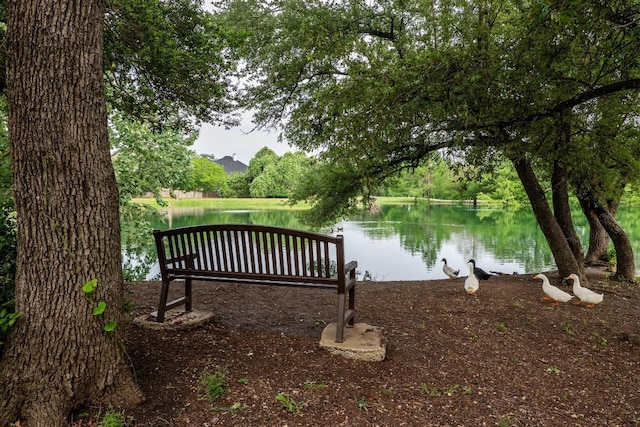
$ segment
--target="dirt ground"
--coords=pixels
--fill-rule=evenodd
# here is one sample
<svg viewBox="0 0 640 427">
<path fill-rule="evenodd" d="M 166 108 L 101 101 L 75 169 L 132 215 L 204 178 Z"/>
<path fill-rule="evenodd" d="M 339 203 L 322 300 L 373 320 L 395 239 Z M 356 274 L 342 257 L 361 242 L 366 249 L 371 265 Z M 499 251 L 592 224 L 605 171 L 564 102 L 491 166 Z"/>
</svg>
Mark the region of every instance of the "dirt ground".
<svg viewBox="0 0 640 427">
<path fill-rule="evenodd" d="M 638 287 L 608 280 L 600 271 L 592 271 L 588 286 L 605 294 L 603 302 L 592 309 L 567 303 L 556 307 L 542 300 L 541 282 L 530 275 L 502 275 L 482 283 L 476 299 L 463 292 L 464 279 L 403 282 L 359 282 L 356 291 L 356 321 L 383 328 L 387 343 L 386 359 L 381 362 L 363 362 L 332 355 L 317 346 L 325 324 L 335 321 L 337 297 L 332 291 L 230 284 L 196 283 L 194 291 L 195 308 L 215 312 L 210 323 L 187 330 L 150 330 L 132 324 L 128 326 L 126 347 L 147 401 L 127 415 L 133 426 L 281 426 L 640 426 L 640 292 Z M 133 317 L 151 312 L 157 305 L 159 283 L 147 282 L 132 284 Z M 210 402 L 200 382 L 204 375 L 224 372 L 225 394 Z M 560 282 L 557 274 L 548 273 L 553 284 Z"/>
</svg>

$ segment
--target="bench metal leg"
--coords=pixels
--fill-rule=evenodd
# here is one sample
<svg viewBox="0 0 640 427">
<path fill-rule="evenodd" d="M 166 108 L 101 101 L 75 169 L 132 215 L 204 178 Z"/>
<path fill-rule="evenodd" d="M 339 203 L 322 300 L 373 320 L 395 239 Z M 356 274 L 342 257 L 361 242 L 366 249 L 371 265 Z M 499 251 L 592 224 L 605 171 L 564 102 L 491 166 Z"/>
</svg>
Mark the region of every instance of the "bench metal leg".
<svg viewBox="0 0 640 427">
<path fill-rule="evenodd" d="M 344 333 L 345 327 L 353 327 L 355 323 L 355 295 L 356 275 L 355 268 L 349 272 L 348 293 L 339 293 L 338 314 L 336 336 L 335 342 L 340 343 L 344 342 Z M 347 324 L 344 323 L 346 319 Z"/>
<path fill-rule="evenodd" d="M 192 279 L 186 279 L 185 282 L 185 311 L 187 312 L 191 312 L 192 310 Z"/>
<path fill-rule="evenodd" d="M 156 322 L 161 323 L 164 321 L 164 317 L 167 303 L 169 288 L 169 280 L 163 280 L 161 289 L 160 300 L 156 316 Z"/>
<path fill-rule="evenodd" d="M 345 294 L 339 294 L 338 313 L 337 321 L 336 334 L 335 342 L 340 343 L 344 342 L 344 328 L 345 306 Z"/>
<path fill-rule="evenodd" d="M 349 289 L 349 312 L 351 313 L 350 318 L 348 324 L 349 326 L 353 327 L 355 323 L 355 287 L 356 273 L 353 269 L 350 273 L 350 279 L 353 283 Z"/>
</svg>

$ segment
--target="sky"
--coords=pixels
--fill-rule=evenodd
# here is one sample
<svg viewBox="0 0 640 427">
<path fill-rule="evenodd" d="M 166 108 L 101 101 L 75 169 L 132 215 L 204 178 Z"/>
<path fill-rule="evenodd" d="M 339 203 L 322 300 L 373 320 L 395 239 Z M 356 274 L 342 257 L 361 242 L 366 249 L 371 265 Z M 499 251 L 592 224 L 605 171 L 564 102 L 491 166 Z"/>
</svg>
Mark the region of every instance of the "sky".
<svg viewBox="0 0 640 427">
<path fill-rule="evenodd" d="M 239 127 L 235 127 L 228 130 L 223 126 L 216 126 L 208 124 L 203 124 L 200 130 L 199 137 L 191 148 L 199 154 L 212 154 L 217 159 L 227 156 L 233 156 L 235 152 L 237 160 L 247 165 L 257 152 L 265 146 L 274 151 L 277 155 L 281 156 L 287 152 L 292 152 L 297 151 L 294 147 L 290 147 L 287 143 L 282 143 L 277 141 L 278 133 L 274 131 L 272 132 L 258 131 L 250 132 L 253 126 L 249 117 L 245 117 Z"/>
<path fill-rule="evenodd" d="M 254 126 L 251 121 L 251 115 L 244 115 L 240 126 L 228 130 L 223 126 L 218 126 L 207 124 L 203 124 L 200 130 L 199 137 L 191 148 L 199 154 L 212 154 L 217 159 L 227 156 L 232 156 L 236 153 L 236 159 L 241 162 L 247 165 L 257 152 L 265 146 L 274 151 L 277 155 L 281 156 L 287 152 L 292 152 L 297 151 L 294 147 L 290 147 L 287 143 L 281 143 L 277 141 L 278 133 L 274 131 L 272 132 L 258 131 L 250 132 Z M 204 1 L 203 8 L 211 12 L 214 10 L 212 2 Z"/>
</svg>

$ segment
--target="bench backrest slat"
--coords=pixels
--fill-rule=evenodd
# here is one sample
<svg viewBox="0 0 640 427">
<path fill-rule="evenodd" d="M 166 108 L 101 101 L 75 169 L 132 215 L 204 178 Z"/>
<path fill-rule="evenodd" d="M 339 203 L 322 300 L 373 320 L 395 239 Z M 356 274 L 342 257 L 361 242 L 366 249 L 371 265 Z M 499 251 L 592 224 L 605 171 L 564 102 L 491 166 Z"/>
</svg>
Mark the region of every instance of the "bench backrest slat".
<svg viewBox="0 0 640 427">
<path fill-rule="evenodd" d="M 190 227 L 185 227 L 162 231 L 158 230 L 154 231 L 158 251 L 163 251 L 159 256 L 162 275 L 193 273 L 215 277 L 227 275 L 231 277 L 240 278 L 247 276 L 271 277 L 309 278 L 317 278 L 318 283 L 338 283 L 336 273 L 331 271 L 335 262 L 340 272 L 340 258 L 344 263 L 343 245 L 341 236 L 335 237 L 315 233 L 277 227 L 234 224 L 219 224 Z"/>
</svg>

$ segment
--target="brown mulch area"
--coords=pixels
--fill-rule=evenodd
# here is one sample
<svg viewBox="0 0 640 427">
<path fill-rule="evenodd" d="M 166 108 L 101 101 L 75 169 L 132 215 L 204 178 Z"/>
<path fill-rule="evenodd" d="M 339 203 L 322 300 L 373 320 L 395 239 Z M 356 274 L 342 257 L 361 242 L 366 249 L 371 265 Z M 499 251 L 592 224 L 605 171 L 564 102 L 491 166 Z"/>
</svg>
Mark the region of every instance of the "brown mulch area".
<svg viewBox="0 0 640 427">
<path fill-rule="evenodd" d="M 463 287 L 464 279 L 405 282 L 359 282 L 356 293 L 357 321 L 383 328 L 387 343 L 386 359 L 381 362 L 363 362 L 332 355 L 317 346 L 325 324 L 335 321 L 337 297 L 332 291 L 230 284 L 196 283 L 194 292 L 195 308 L 216 313 L 211 323 L 186 330 L 150 330 L 134 325 L 128 326 L 126 346 L 147 401 L 129 413 L 133 426 L 558 426 L 640 426 L 640 292 L 637 286 L 608 281 L 601 273 L 590 278 L 589 287 L 605 293 L 604 302 L 591 309 L 570 304 L 554 306 L 542 300 L 541 280 L 533 280 L 532 275 L 496 276 L 481 284 L 478 299 L 465 294 Z M 133 316 L 151 312 L 158 302 L 158 283 L 132 284 Z M 210 403 L 199 383 L 204 374 L 225 370 L 226 393 Z M 299 412 L 286 410 L 276 398 L 279 392 L 289 397 L 289 403 L 299 404 Z M 549 273 L 552 283 L 558 284 L 557 274 Z"/>
</svg>

